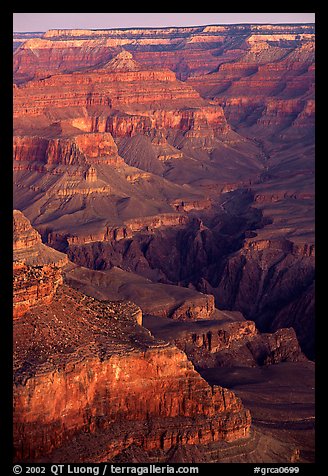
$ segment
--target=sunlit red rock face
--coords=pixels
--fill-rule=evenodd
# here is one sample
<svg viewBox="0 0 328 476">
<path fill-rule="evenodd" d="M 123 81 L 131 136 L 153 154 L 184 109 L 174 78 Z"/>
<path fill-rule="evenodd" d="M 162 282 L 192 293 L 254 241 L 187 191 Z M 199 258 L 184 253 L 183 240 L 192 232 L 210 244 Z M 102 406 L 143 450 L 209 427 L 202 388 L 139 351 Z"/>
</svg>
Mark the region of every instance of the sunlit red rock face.
<svg viewBox="0 0 328 476">
<path fill-rule="evenodd" d="M 14 305 L 16 309 L 14 328 L 14 437 L 15 457 L 17 461 L 46 461 L 52 451 L 59 450 L 63 461 L 98 461 L 111 459 L 134 444 L 150 456 L 155 455 L 161 460 L 166 460 L 171 450 L 184 446 L 205 445 L 249 437 L 250 415 L 243 407 L 241 401 L 230 391 L 217 386 L 211 388 L 196 372 L 184 353 L 173 346 L 157 341 L 141 326 L 142 318 L 141 309 L 128 301 L 98 301 L 62 284 L 63 255 L 42 244 L 39 236 L 21 212 L 14 211 L 15 252 L 20 253 L 20 262 L 15 255 L 14 280 Z M 106 439 L 106 445 L 89 445 L 87 453 L 70 451 L 70 441 L 73 436 L 83 439 L 84 434 L 90 434 L 94 438 Z M 22 302 L 22 289 L 26 300 Z M 46 263 L 50 260 L 54 261 L 51 265 Z"/>
<path fill-rule="evenodd" d="M 14 69 L 17 79 L 23 80 L 27 78 L 34 77 L 37 72 L 62 70 L 73 71 L 86 68 L 107 62 L 116 55 L 120 48 L 133 51 L 136 56 L 136 60 L 157 68 L 163 66 L 176 72 L 179 79 L 184 79 L 189 76 L 212 71 L 217 67 L 217 59 L 229 60 L 234 59 L 244 52 L 246 39 L 253 35 L 270 35 L 284 46 L 285 39 L 292 35 L 294 39 L 301 39 L 313 34 L 313 25 L 213 25 L 209 26 L 178 28 L 160 28 L 117 30 L 51 30 L 45 33 L 42 38 L 35 37 L 22 45 L 21 49 L 16 53 L 14 61 Z"/>
<path fill-rule="evenodd" d="M 166 318 L 157 312 L 176 301 L 184 299 L 191 304 L 196 296 L 195 291 L 175 286 L 152 282 L 135 274 L 114 267 L 111 271 L 95 271 L 75 265 L 71 265 L 65 272 L 65 279 L 71 286 L 99 299 L 127 299 L 136 301 L 146 314 L 143 318 L 143 325 L 151 331 L 153 335 L 162 340 L 173 343 L 185 352 L 200 373 L 210 380 L 215 379 L 218 384 L 220 373 L 241 385 L 249 385 L 250 394 L 247 398 L 261 422 L 253 424 L 253 431 L 250 438 L 231 442 L 226 446 L 215 444 L 191 447 L 186 445 L 171 453 L 171 461 L 219 461 L 223 462 L 272 461 L 313 461 L 313 411 L 311 391 L 311 367 L 301 351 L 293 329 L 281 329 L 273 334 L 260 334 L 253 321 L 246 321 L 239 312 L 213 310 L 211 317 L 202 312 L 196 317 L 186 316 L 181 320 Z M 142 462 L 148 458 L 136 448 L 130 447 L 114 459 L 120 462 Z M 268 399 L 267 381 L 273 374 L 275 383 L 270 386 L 270 395 Z M 300 425 L 306 431 L 293 431 L 293 427 Z M 261 424 L 267 429 L 266 438 L 262 433 Z M 269 407 L 263 405 L 263 398 L 270 401 Z M 258 382 L 259 386 L 258 390 L 252 390 L 252 386 Z M 307 423 L 299 423 L 304 417 L 305 410 Z M 279 403 L 288 400 L 287 406 Z M 285 416 L 281 411 L 282 407 L 286 412 Z M 57 458 L 60 452 L 53 455 Z M 259 371 L 261 378 L 257 377 Z"/>
<path fill-rule="evenodd" d="M 205 97 L 215 98 L 223 106 L 229 123 L 238 128 L 245 129 L 245 134 L 266 137 L 284 131 L 287 135 L 291 133 L 300 135 L 304 134 L 304 122 L 306 122 L 309 134 L 313 134 L 314 118 L 314 37 L 313 32 L 305 32 L 298 34 L 288 32 L 275 34 L 274 29 L 251 35 L 245 40 L 244 50 L 238 58 L 229 63 L 223 62 L 219 64 L 216 71 L 202 77 L 190 78 L 190 82 Z"/>
<path fill-rule="evenodd" d="M 19 210 L 14 210 L 14 228 L 13 232 L 14 242 L 14 262 L 13 266 L 14 278 L 14 293 L 13 304 L 14 318 L 21 317 L 32 307 L 38 304 L 50 304 L 58 286 L 63 283 L 61 269 L 68 261 L 67 256 L 42 244 L 40 235 L 31 225 L 28 219 Z"/>
<path fill-rule="evenodd" d="M 15 92 L 15 107 L 14 114 L 18 116 L 25 114 L 39 114 L 51 108 L 99 106 L 109 106 L 113 108 L 128 108 L 131 104 L 142 105 L 162 101 L 172 100 L 181 105 L 196 99 L 202 102 L 197 92 L 188 85 L 181 85 L 176 81 L 175 74 L 170 71 L 155 70 L 143 71 L 112 71 L 105 69 L 94 72 L 90 72 L 55 75 L 48 79 L 30 82 L 17 88 Z M 133 83 L 137 85 L 138 90 L 132 89 Z M 167 81 L 171 87 L 165 86 Z M 43 96 L 46 91 L 46 97 Z"/>
<path fill-rule="evenodd" d="M 198 374 L 184 352 L 168 341 L 174 341 L 201 367 L 207 369 L 214 359 L 220 360 L 222 366 L 232 366 L 234 361 L 253 366 L 246 352 L 262 365 L 265 358 L 267 364 L 285 361 L 300 362 L 304 360 L 292 330 L 283 329 L 274 335 L 261 336 L 252 322 L 247 322 L 237 313 L 221 312 L 210 321 L 205 313 L 198 321 L 188 315 L 189 322 L 170 319 L 169 334 L 165 330 L 167 319 L 150 317 L 144 321 L 140 308 L 128 300 L 100 301 L 91 294 L 113 293 L 116 285 L 122 288 L 112 275 L 107 283 L 104 274 L 70 265 L 62 269 L 65 279 L 75 277 L 74 289 L 66 284 L 57 286 L 55 291 L 43 288 L 42 301 L 35 303 L 14 322 L 14 444 L 16 461 L 55 462 L 98 462 L 107 460 L 138 462 L 226 462 L 232 459 L 242 462 L 261 461 L 265 455 L 267 461 L 280 460 L 290 461 L 296 449 L 294 444 L 281 445 L 275 438 L 268 439 L 258 430 L 250 432 L 250 415 L 233 392 L 216 385 L 211 387 Z M 15 243 L 25 243 L 27 235 L 35 237 L 33 248 L 19 245 L 18 249 L 28 257 L 32 249 L 36 252 L 31 266 L 25 269 L 24 282 L 31 280 L 31 269 L 46 269 L 45 263 L 55 252 L 43 245 L 21 212 L 15 212 Z M 87 295 L 75 290 L 83 283 L 91 283 Z M 154 338 L 141 324 L 151 328 L 160 339 Z M 269 452 L 265 448 L 269 441 L 272 448 Z"/>
<path fill-rule="evenodd" d="M 57 305 L 51 308 L 56 319 L 62 321 L 62 316 L 58 311 L 58 305 L 64 305 L 67 312 L 74 311 L 74 332 L 78 334 L 79 349 L 74 349 L 75 345 L 67 335 L 66 340 L 70 341 L 66 349 L 55 328 L 50 326 L 48 312 L 43 313 L 43 326 L 48 323 L 47 328 L 56 340 L 56 352 L 43 341 L 43 352 L 36 355 L 40 363 L 30 370 L 33 375 L 24 376 L 24 383 L 18 379 L 15 391 L 15 437 L 18 460 L 47 460 L 47 453 L 66 444 L 68 448 L 66 461 L 90 461 L 89 455 L 69 454 L 69 440 L 80 432 L 89 432 L 96 438 L 98 432 L 106 436 L 106 448 L 88 447 L 89 453 L 95 453 L 91 461 L 111 459 L 134 443 L 147 452 L 162 452 L 162 458 L 177 445 L 208 444 L 224 440 L 230 441 L 249 436 L 250 416 L 233 393 L 219 388 L 213 389 L 197 374 L 183 352 L 174 347 L 155 343 L 145 332 L 122 320 L 117 312 L 113 314 L 109 305 L 107 318 L 105 313 L 101 322 L 90 313 L 87 300 L 79 311 L 69 302 L 59 292 Z M 89 342 L 93 332 L 86 328 L 91 325 L 98 335 L 95 342 Z M 18 345 L 21 352 L 29 346 L 19 338 Z M 23 324 L 17 326 L 18 335 L 24 337 Z M 108 318 L 118 320 L 115 325 L 106 323 Z M 30 317 L 30 326 L 36 320 L 32 313 Z M 118 343 L 115 334 L 121 336 Z M 29 325 L 25 323 L 25 332 Z M 43 422 L 40 426 L 40 416 Z"/>
<path fill-rule="evenodd" d="M 61 115 L 57 108 L 68 108 L 66 116 L 81 116 L 74 123 L 86 131 L 109 131 L 116 137 L 150 133 L 150 129 L 172 127 L 182 131 L 187 138 L 205 135 L 207 144 L 201 139 L 201 147 L 211 146 L 213 131 L 227 132 L 227 122 L 251 138 L 267 137 L 277 133 L 284 137 L 313 134 L 314 116 L 314 25 L 230 25 L 182 28 L 114 30 L 93 31 L 83 30 L 55 30 L 45 33 L 42 38 L 31 39 L 22 44 L 14 56 L 14 69 L 18 84 L 28 78 L 36 80 L 15 89 L 15 109 L 17 116 L 44 113 L 51 107 L 50 117 Z M 175 109 L 204 106 L 195 89 L 205 98 L 213 100 L 208 109 L 179 111 Z M 108 114 L 107 108 L 124 110 L 127 114 Z M 82 113 L 75 110 L 84 106 L 90 111 Z M 218 106 L 224 107 L 225 117 Z M 164 113 L 153 109 L 170 110 Z M 195 122 L 203 125 L 190 125 Z"/>
<path fill-rule="evenodd" d="M 78 261 L 85 252 L 77 247 L 86 243 L 129 240 L 137 232 L 150 232 L 163 226 L 186 226 L 189 222 L 187 215 L 196 211 L 217 214 L 226 200 L 216 201 L 219 194 L 243 188 L 250 189 L 256 206 L 265 218 L 254 242 L 274 242 L 282 254 L 287 253 L 281 245 L 286 238 L 292 243 L 289 252 L 293 255 L 308 254 L 312 276 L 314 180 L 313 156 L 314 92 L 314 25 L 236 25 L 165 29 L 89 31 L 77 30 L 49 31 L 41 38 L 29 40 L 16 50 L 14 59 L 17 84 L 14 89 L 15 133 L 14 146 L 15 190 L 15 207 L 23 209 L 48 242 L 62 250 L 69 250 L 71 258 Z M 206 266 L 218 266 L 210 261 L 223 255 L 213 252 L 209 239 L 201 245 L 192 245 L 186 268 L 191 270 L 190 257 L 197 259 L 191 284 L 199 289 L 216 293 L 218 301 L 242 310 L 249 317 L 263 319 L 254 312 L 254 302 L 262 302 L 264 297 L 237 298 L 247 287 L 248 276 L 239 282 L 239 271 L 224 278 L 221 262 L 217 274 L 211 280 Z M 88 251 L 87 266 L 107 268 L 107 258 L 96 243 L 97 257 Z M 165 255 L 152 241 L 145 254 L 152 267 L 158 268 L 157 260 Z M 292 295 L 298 309 L 299 289 L 307 293 L 312 285 L 295 276 Z M 156 277 L 176 283 L 181 281 L 180 277 L 164 269 Z M 137 270 L 149 276 L 143 256 Z M 254 267 L 263 267 L 254 249 Z M 226 278 L 231 282 L 228 292 L 221 289 Z M 176 262 L 186 262 L 178 248 Z M 192 274 L 185 271 L 182 276 L 186 279 Z M 267 283 L 264 272 L 259 279 Z"/>
<path fill-rule="evenodd" d="M 137 229 L 182 223 L 186 219 L 182 212 L 211 207 L 211 202 L 195 181 L 206 181 L 209 174 L 222 182 L 226 181 L 219 165 L 210 161 L 209 153 L 226 146 L 241 179 L 257 178 L 263 168 L 254 157 L 258 147 L 231 131 L 221 107 L 203 99 L 194 88 L 176 79 L 174 71 L 146 67 L 135 61 L 132 54 L 122 50 L 114 58 L 87 71 L 55 74 L 47 78 L 32 80 L 14 88 L 15 129 L 14 146 L 15 191 L 15 207 L 26 210 L 29 206 L 29 217 L 36 226 L 41 219 L 40 233 L 50 233 L 48 242 L 59 241 L 61 236 L 70 243 L 103 240 L 113 235 L 125 237 Z M 246 166 L 240 166 L 240 157 L 250 153 Z M 48 194 L 47 207 L 44 202 L 45 196 L 38 192 L 46 190 Z M 67 201 L 72 195 L 76 195 L 76 200 Z M 91 175 L 88 164 L 93 166 Z M 172 173 L 174 177 L 163 178 Z"/>
<path fill-rule="evenodd" d="M 18 210 L 14 210 L 13 233 L 14 240 L 13 243 L 13 251 L 26 251 L 27 249 L 35 247 L 37 245 L 41 244 L 41 238 L 38 232 L 34 229 L 32 227 L 28 219 Z"/>
<path fill-rule="evenodd" d="M 296 338 L 308 357 L 314 358 L 314 25 L 216 25 L 205 27 L 92 31 L 78 30 L 54 30 L 21 44 L 14 54 L 14 205 L 23 211 L 48 245 L 66 253 L 76 268 L 64 273 L 70 286 L 102 300 L 109 294 L 136 302 L 148 314 L 147 319 L 163 319 L 163 325 L 187 326 L 185 331 L 167 339 L 183 348 L 211 382 L 218 382 L 220 366 L 238 368 L 231 373 L 242 379 L 239 367 L 265 365 L 257 375 L 265 376 L 266 366 L 275 363 L 273 373 L 286 393 L 294 367 L 283 367 L 285 363 L 296 364 L 301 373 L 304 358 Z M 42 346 L 30 352 L 21 344 L 26 359 L 18 378 L 28 375 L 27 368 L 35 368 L 42 390 L 48 395 L 47 378 L 41 379 L 38 365 L 57 378 L 58 390 L 73 388 L 74 404 L 69 412 L 72 424 L 55 421 L 56 408 L 51 409 L 52 440 L 34 423 L 38 408 L 45 409 L 45 401 L 34 400 L 31 421 L 24 420 L 16 438 L 29 444 L 18 452 L 20 457 L 37 459 L 40 444 L 51 459 L 100 460 L 134 458 L 167 461 L 246 461 L 238 448 L 238 438 L 247 431 L 249 421 L 237 403 L 231 417 L 211 420 L 216 403 L 215 392 L 200 384 L 184 355 L 173 346 L 164 347 L 140 329 L 114 319 L 118 327 L 102 327 L 87 297 L 60 285 L 61 273 L 48 260 L 37 273 L 32 263 L 16 262 L 17 313 L 19 330 L 27 342 L 32 331 L 25 317 L 36 327 L 45 323 L 41 334 L 59 338 L 55 362 L 76 357 L 76 380 L 82 376 L 82 385 L 75 389 L 68 372 L 57 372 L 50 344 L 44 358 Z M 282 417 L 281 429 L 291 424 L 287 451 L 272 441 L 272 421 L 268 417 L 269 439 L 259 444 L 253 434 L 246 443 L 247 460 L 291 461 L 299 449 L 293 427 L 303 416 Z M 116 359 L 127 374 L 134 365 L 139 379 L 150 389 L 146 400 L 153 412 L 150 424 L 145 405 L 133 400 L 115 379 L 122 401 L 114 401 L 104 381 L 115 377 Z M 105 421 L 108 400 L 127 416 L 126 437 Z M 88 376 L 77 354 L 79 345 L 102 376 L 99 396 L 95 391 L 94 376 Z M 169 382 L 167 387 L 153 369 L 148 372 L 162 390 L 158 405 L 155 390 L 143 372 L 153 358 Z M 16 245 L 30 251 L 43 246 L 37 234 L 28 230 Z M 248 320 L 208 323 L 217 317 L 217 306 L 223 312 L 241 311 Z M 175 396 L 185 394 L 185 380 L 175 381 L 174 374 L 180 375 L 184 367 L 189 385 L 200 398 L 193 401 Z M 79 340 L 70 348 L 65 339 L 72 340 L 71 324 L 63 309 L 76 317 Z M 230 433 L 237 445 L 218 451 L 218 443 Z M 106 350 L 107 338 L 116 338 L 119 327 L 123 345 Z M 178 417 L 175 404 L 167 408 L 162 393 L 177 400 L 183 418 Z M 130 346 L 137 331 L 139 341 L 130 355 Z M 27 402 L 23 387 L 19 387 L 20 402 Z M 77 440 L 69 445 L 66 440 L 76 431 Z M 49 303 L 49 312 L 40 306 L 40 298 Z M 91 394 L 81 388 L 89 378 Z M 203 416 L 187 413 L 197 407 Z M 298 408 L 297 397 L 287 408 Z M 134 397 L 138 392 L 137 380 L 133 382 Z M 65 324 L 59 330 L 54 316 Z M 303 460 L 309 461 L 302 442 Z M 129 427 L 128 408 L 134 416 Z M 109 305 L 106 312 L 120 314 Z M 212 325 L 211 337 L 203 330 Z M 85 323 L 92 324 L 97 339 Z M 62 411 L 64 403 L 54 400 Z M 145 435 L 141 421 L 148 424 Z M 91 350 L 85 343 L 96 342 Z M 271 401 L 281 401 L 276 393 Z M 108 432 L 113 438 L 108 446 Z"/>
<path fill-rule="evenodd" d="M 179 79 L 188 80 L 204 97 L 215 98 L 224 106 L 229 120 L 232 124 L 252 125 L 255 123 L 271 125 L 275 128 L 301 122 L 302 115 L 310 113 L 313 121 L 314 42 L 314 25 L 232 25 L 185 28 L 150 29 L 145 31 L 133 29 L 124 32 L 119 30 L 90 31 L 86 30 L 52 30 L 42 37 L 26 41 L 15 54 L 14 69 L 18 81 L 35 77 L 36 73 L 44 77 L 49 71 L 73 71 L 108 64 L 121 48 L 131 51 L 136 61 L 150 68 L 163 68 L 174 71 Z M 100 100 L 95 92 L 95 101 Z"/>
<path fill-rule="evenodd" d="M 155 139 L 160 131 L 170 130 L 184 134 L 191 140 L 200 138 L 201 143 L 209 145 L 219 135 L 226 135 L 230 130 L 220 106 L 211 104 L 201 98 L 194 88 L 177 80 L 175 74 L 169 70 L 145 68 L 133 60 L 131 53 L 123 51 L 102 67 L 90 71 L 68 74 L 57 74 L 45 79 L 32 81 L 15 88 L 14 115 L 16 119 L 16 130 L 22 128 L 26 133 L 34 116 L 46 116 L 48 120 L 52 118 L 62 120 L 69 124 L 70 128 L 95 133 L 109 132 L 115 137 L 129 137 L 137 134 L 150 135 Z M 158 145 L 166 145 L 164 133 Z M 178 152 L 172 148 L 173 154 Z M 96 135 L 93 141 L 98 141 Z M 47 121 L 45 117 L 44 121 L 47 126 Z"/>
<path fill-rule="evenodd" d="M 42 165 L 84 165 L 92 163 L 113 164 L 123 163 L 123 159 L 118 156 L 117 147 L 110 133 L 105 133 L 85 134 L 81 133 L 75 137 L 65 138 L 50 138 L 34 136 L 14 136 L 13 152 L 14 156 L 14 167 L 21 171 L 24 166 L 33 167 L 33 162 L 38 162 L 38 166 Z"/>
</svg>

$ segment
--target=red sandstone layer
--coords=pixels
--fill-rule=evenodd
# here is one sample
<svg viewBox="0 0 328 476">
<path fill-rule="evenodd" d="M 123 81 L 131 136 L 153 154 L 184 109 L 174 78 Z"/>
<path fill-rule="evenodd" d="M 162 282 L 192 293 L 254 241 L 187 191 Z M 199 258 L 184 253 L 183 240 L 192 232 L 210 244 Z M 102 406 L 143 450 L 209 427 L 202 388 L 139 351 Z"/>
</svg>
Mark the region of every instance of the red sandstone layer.
<svg viewBox="0 0 328 476">
<path fill-rule="evenodd" d="M 137 60 L 156 68 L 168 67 L 184 78 L 192 74 L 203 74 L 215 69 L 218 57 L 222 56 L 222 50 L 233 52 L 245 47 L 247 39 L 261 37 L 273 42 L 295 42 L 296 38 L 313 38 L 314 25 L 212 25 L 205 26 L 182 28 L 167 28 L 95 30 L 51 30 L 45 33 L 42 38 L 31 39 L 22 44 L 15 54 L 14 59 L 14 69 L 17 80 L 22 81 L 43 73 L 44 75 L 60 70 L 72 71 L 107 63 L 119 52 L 122 47 L 132 50 Z"/>
<path fill-rule="evenodd" d="M 40 303 L 49 304 L 52 300 L 57 288 L 63 281 L 61 269 L 68 261 L 67 256 L 42 244 L 41 237 L 37 231 L 33 229 L 28 219 L 19 210 L 14 210 L 13 231 L 14 244 L 13 289 L 14 293 L 13 300 L 13 306 L 14 318 L 22 317 L 30 308 Z"/>
<path fill-rule="evenodd" d="M 15 89 L 14 116 L 21 116 L 26 114 L 35 115 L 46 112 L 49 108 L 51 102 L 51 108 L 103 106 L 108 106 L 112 108 L 127 109 L 132 105 L 151 108 L 156 104 L 161 104 L 165 108 L 165 103 L 174 101 L 177 105 L 184 106 L 191 103 L 201 105 L 203 102 L 196 91 L 190 86 L 177 81 L 174 73 L 170 71 L 151 71 L 147 70 L 133 71 L 112 71 L 107 69 L 90 72 L 56 75 L 44 80 L 30 82 Z"/>
<path fill-rule="evenodd" d="M 19 162 L 38 162 L 51 165 L 55 164 L 70 165 L 84 165 L 89 163 L 114 164 L 119 164 L 124 162 L 118 155 L 117 147 L 110 133 L 104 132 L 100 133 L 86 134 L 82 133 L 68 139 L 67 138 L 49 139 L 45 137 L 29 136 L 14 136 L 14 145 L 13 149 L 14 161 Z"/>
<path fill-rule="evenodd" d="M 163 457 L 169 450 L 178 445 L 208 444 L 224 440 L 229 441 L 249 436 L 250 414 L 243 409 L 241 402 L 232 392 L 218 387 L 211 388 L 195 371 L 183 352 L 174 347 L 156 343 L 131 317 L 131 311 L 126 304 L 101 303 L 66 287 L 59 289 L 52 304 L 48 307 L 40 306 L 27 314 L 24 320 L 17 321 L 15 328 L 15 354 L 16 384 L 14 392 L 14 436 L 17 460 L 44 460 L 49 452 L 64 445 L 79 432 L 95 434 L 99 431 L 107 433 L 106 460 L 111 459 L 133 443 L 147 452 L 162 451 Z M 69 460 L 77 458 L 81 462 L 82 455 L 70 455 Z M 28 371 L 24 370 L 27 363 L 27 355 L 30 363 Z M 36 326 L 37 334 L 30 331 Z"/>
</svg>

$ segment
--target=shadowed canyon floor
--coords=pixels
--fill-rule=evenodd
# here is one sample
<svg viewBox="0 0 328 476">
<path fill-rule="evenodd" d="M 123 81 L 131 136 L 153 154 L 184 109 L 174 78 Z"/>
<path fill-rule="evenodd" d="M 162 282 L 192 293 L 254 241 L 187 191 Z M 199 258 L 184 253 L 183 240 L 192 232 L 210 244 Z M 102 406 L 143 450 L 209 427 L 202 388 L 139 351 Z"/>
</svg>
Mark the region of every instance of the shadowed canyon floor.
<svg viewBox="0 0 328 476">
<path fill-rule="evenodd" d="M 17 461 L 220 462 L 314 462 L 314 288 L 315 284 L 314 205 L 314 25 L 215 25 L 203 27 L 117 30 L 53 30 L 43 33 L 14 35 L 14 260 L 15 402 L 15 448 Z"/>
</svg>

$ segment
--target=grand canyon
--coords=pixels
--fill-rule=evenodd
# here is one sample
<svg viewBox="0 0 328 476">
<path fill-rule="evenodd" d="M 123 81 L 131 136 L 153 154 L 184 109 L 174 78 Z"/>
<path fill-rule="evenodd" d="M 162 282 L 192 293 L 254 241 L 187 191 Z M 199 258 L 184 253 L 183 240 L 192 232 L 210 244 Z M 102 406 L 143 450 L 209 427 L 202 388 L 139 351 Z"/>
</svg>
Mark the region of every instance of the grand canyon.
<svg viewBox="0 0 328 476">
<path fill-rule="evenodd" d="M 315 343 L 314 115 L 315 33 L 313 24 L 236 24 L 182 27 L 93 30 L 51 30 L 41 33 L 14 33 L 14 126 L 13 149 L 14 187 L 13 203 L 14 271 L 14 445 L 16 462 L 247 463 L 314 463 Z"/>
</svg>

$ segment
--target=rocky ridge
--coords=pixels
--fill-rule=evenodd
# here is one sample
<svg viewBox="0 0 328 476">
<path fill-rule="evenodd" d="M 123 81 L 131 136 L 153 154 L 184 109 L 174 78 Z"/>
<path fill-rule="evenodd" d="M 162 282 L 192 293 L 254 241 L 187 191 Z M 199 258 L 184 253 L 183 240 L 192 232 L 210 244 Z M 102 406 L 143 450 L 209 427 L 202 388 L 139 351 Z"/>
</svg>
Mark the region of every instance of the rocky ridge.
<svg viewBox="0 0 328 476">
<path fill-rule="evenodd" d="M 166 453 L 179 445 L 208 444 L 217 441 L 231 441 L 249 436 L 250 414 L 243 407 L 241 401 L 230 391 L 217 387 L 210 387 L 196 372 L 184 353 L 175 347 L 156 340 L 141 326 L 142 318 L 141 309 L 128 301 L 99 301 L 52 280 L 51 285 L 37 290 L 37 299 L 29 301 L 29 308 L 15 321 L 14 330 L 14 437 L 17 461 L 43 461 L 49 453 L 62 446 L 75 435 L 89 433 L 93 435 L 98 431 L 107 433 L 107 444 L 102 457 L 111 459 L 133 444 L 148 452 L 161 452 L 161 458 L 167 458 Z M 28 254 L 38 244 L 37 256 L 40 262 L 14 269 L 14 284 L 19 279 L 24 282 L 24 290 L 35 289 L 35 278 L 42 284 L 49 279 L 49 265 L 44 264 L 48 258 L 46 245 L 40 244 L 40 239 L 20 212 L 15 212 L 15 243 Z M 77 458 L 81 462 L 82 454 L 70 454 L 70 460 Z M 34 246 L 22 247 L 23 242 L 30 244 L 34 237 Z M 14 288 L 15 297 L 21 294 L 16 284 Z M 50 249 L 50 254 L 61 254 Z"/>
<path fill-rule="evenodd" d="M 15 207 L 23 210 L 48 244 L 67 254 L 74 263 L 64 267 L 68 285 L 99 299 L 110 299 L 137 300 L 154 334 L 184 350 L 208 383 L 224 381 L 233 389 L 235 385 L 255 413 L 255 429 L 243 444 L 248 457 L 240 455 L 241 442 L 226 447 L 214 442 L 199 446 L 195 439 L 192 445 L 174 446 L 164 455 L 161 449 L 151 453 L 134 442 L 143 440 L 142 429 L 133 443 L 113 457 L 120 461 L 164 458 L 193 461 L 257 460 L 265 454 L 268 461 L 311 460 L 313 449 L 311 363 L 304 360 L 294 333 L 308 357 L 314 358 L 314 170 L 314 25 L 215 25 L 204 27 L 166 29 L 83 31 L 53 31 L 22 44 L 15 52 L 15 157 Z M 93 437 L 79 435 L 70 448 L 67 443 L 53 452 L 63 461 L 69 453 L 106 460 L 107 429 L 98 428 Z M 18 315 L 35 310 L 40 303 L 33 296 L 47 296 L 47 288 L 36 290 L 44 281 L 55 282 L 57 277 L 29 273 L 21 265 L 18 289 L 34 279 L 29 306 Z M 281 392 L 281 398 L 273 392 L 268 403 L 265 383 L 270 374 Z M 16 246 L 44 246 L 33 233 Z M 291 452 L 278 443 L 283 431 L 291 446 Z M 96 454 L 90 441 L 101 443 L 102 449 Z M 241 311 L 247 320 L 241 319 L 235 311 Z M 304 370 L 306 381 L 298 379 Z M 303 406 L 301 394 L 309 400 Z M 272 455 L 262 448 L 272 447 Z M 293 393 L 287 393 L 293 381 Z"/>
<path fill-rule="evenodd" d="M 63 283 L 62 273 L 61 268 L 68 263 L 68 259 L 66 255 L 48 247 L 41 242 L 41 237 L 37 231 L 32 228 L 28 219 L 19 210 L 14 210 L 13 233 L 14 240 L 13 269 L 14 273 L 13 292 L 14 292 L 13 305 L 14 318 L 20 318 L 32 307 L 41 303 L 51 303 L 58 286 Z"/>
</svg>

